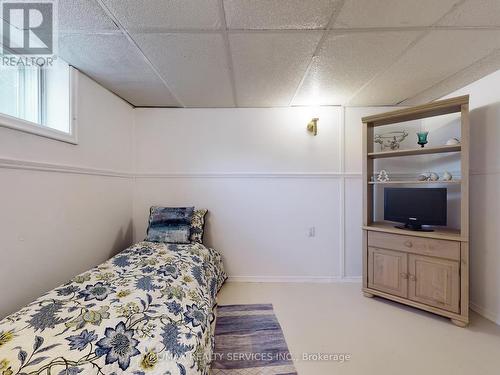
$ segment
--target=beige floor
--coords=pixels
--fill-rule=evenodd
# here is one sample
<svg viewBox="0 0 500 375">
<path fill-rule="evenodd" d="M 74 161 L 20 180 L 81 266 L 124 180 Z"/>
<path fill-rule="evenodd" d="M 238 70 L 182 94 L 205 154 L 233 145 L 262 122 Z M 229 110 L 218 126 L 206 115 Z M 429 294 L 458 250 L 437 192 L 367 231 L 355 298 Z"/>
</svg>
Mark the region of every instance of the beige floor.
<svg viewBox="0 0 500 375">
<path fill-rule="evenodd" d="M 332 361 L 296 361 L 295 365 L 300 375 L 344 374 L 397 375 L 430 374 L 451 375 L 479 375 L 500 374 L 500 327 L 474 313 L 469 328 L 463 329 L 453 325 L 446 319 L 384 300 L 366 298 L 361 295 L 359 283 L 312 284 L 227 283 L 220 292 L 218 301 L 220 305 L 231 304 L 272 303 L 285 335 L 290 350 L 295 357 L 302 357 L 302 353 L 350 353 L 351 360 L 342 364 Z"/>
</svg>

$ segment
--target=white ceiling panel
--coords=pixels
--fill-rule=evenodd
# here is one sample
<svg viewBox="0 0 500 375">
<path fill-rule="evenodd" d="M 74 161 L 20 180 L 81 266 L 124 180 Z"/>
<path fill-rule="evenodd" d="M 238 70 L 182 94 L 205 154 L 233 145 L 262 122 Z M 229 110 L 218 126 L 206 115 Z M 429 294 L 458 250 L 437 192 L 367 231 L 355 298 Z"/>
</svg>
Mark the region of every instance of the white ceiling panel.
<svg viewBox="0 0 500 375">
<path fill-rule="evenodd" d="M 113 22 L 106 14 L 95 0 L 58 0 L 58 9 L 59 31 L 77 31 L 94 32 L 114 30 L 119 30 Z"/>
<path fill-rule="evenodd" d="M 460 0 L 346 0 L 342 9 L 334 24 L 334 27 L 347 27 L 354 28 L 377 27 L 397 27 L 420 26 L 427 26 L 431 25 L 437 21 L 449 11 Z"/>
<path fill-rule="evenodd" d="M 317 29 L 326 27 L 333 12 L 339 5 L 339 0 L 256 0 L 224 0 L 224 5 L 227 23 L 229 29 Z"/>
<path fill-rule="evenodd" d="M 113 0 L 103 0 L 109 9 L 125 28 L 135 31 L 185 29 L 217 29 L 221 27 L 218 0 Z"/>
<path fill-rule="evenodd" d="M 500 31 L 476 30 L 455 30 L 453 31 L 435 31 L 431 32 L 397 62 L 382 74 L 377 77 L 370 83 L 352 100 L 350 104 L 361 105 L 368 105 L 395 104 L 413 96 L 444 80 L 450 76 L 472 64 L 476 61 L 490 54 L 500 47 Z"/>
<path fill-rule="evenodd" d="M 321 38 L 322 32 L 295 32 L 293 33 L 236 33 L 230 35 L 230 41 L 239 106 L 249 107 L 256 106 L 288 106 L 309 64 L 317 44 Z"/>
<path fill-rule="evenodd" d="M 410 31 L 404 32 L 353 33 L 340 35 L 331 34 L 326 40 L 319 54 L 315 59 L 293 103 L 295 105 L 322 105 L 343 104 L 365 83 L 403 52 L 419 33 Z"/>
<path fill-rule="evenodd" d="M 449 26 L 500 26 L 500 0 L 467 0 L 464 4 L 458 7 L 443 19 L 439 24 Z"/>
<path fill-rule="evenodd" d="M 151 105 L 178 106 L 179 104 L 142 57 L 123 35 L 107 35 L 61 34 L 59 40 L 59 54 L 65 60 L 123 98 L 135 105 Z M 146 97 L 140 96 L 149 88 L 153 94 Z M 151 100 L 152 95 L 154 100 Z"/>
<path fill-rule="evenodd" d="M 233 98 L 224 42 L 222 35 L 218 34 L 160 34 L 134 34 L 134 38 L 144 52 L 160 72 L 176 95 L 186 107 L 231 107 L 235 105 Z"/>
</svg>

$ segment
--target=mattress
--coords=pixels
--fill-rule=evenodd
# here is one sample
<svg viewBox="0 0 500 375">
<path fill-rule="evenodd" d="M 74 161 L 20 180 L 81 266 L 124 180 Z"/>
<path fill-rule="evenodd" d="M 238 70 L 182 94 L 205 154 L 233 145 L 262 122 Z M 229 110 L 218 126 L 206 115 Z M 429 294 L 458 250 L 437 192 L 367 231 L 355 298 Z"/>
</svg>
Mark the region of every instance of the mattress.
<svg viewBox="0 0 500 375">
<path fill-rule="evenodd" d="M 77 276 L 67 283 L 47 293 L 29 305 L 0 321 L 0 375 L 23 374 L 137 374 L 208 374 L 214 346 L 214 328 L 216 295 L 226 278 L 220 254 L 216 251 L 197 243 L 182 245 L 145 242 L 140 242 L 93 269 Z"/>
</svg>

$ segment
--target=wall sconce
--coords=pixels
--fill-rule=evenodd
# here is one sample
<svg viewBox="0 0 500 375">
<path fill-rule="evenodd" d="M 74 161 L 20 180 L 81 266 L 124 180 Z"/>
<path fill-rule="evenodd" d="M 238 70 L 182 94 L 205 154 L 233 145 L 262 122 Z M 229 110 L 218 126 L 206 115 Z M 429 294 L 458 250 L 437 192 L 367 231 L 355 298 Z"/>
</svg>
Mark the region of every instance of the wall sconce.
<svg viewBox="0 0 500 375">
<path fill-rule="evenodd" d="M 307 131 L 311 133 L 313 136 L 317 136 L 318 130 L 317 122 L 319 121 L 319 118 L 314 118 L 308 123 L 307 127 Z"/>
</svg>

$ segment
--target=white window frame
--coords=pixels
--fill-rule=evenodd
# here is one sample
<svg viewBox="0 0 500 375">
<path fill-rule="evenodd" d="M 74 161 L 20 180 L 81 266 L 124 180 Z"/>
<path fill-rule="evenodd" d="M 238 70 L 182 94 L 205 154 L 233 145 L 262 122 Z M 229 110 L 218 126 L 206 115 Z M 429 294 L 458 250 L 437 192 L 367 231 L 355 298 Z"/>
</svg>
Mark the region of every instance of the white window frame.
<svg viewBox="0 0 500 375">
<path fill-rule="evenodd" d="M 70 98 L 69 102 L 70 106 L 69 111 L 69 133 L 68 133 L 39 124 L 1 113 L 0 114 L 0 127 L 18 130 L 27 133 L 76 145 L 78 144 L 77 119 L 77 104 L 78 82 L 78 70 L 69 65 L 69 92 Z"/>
</svg>

